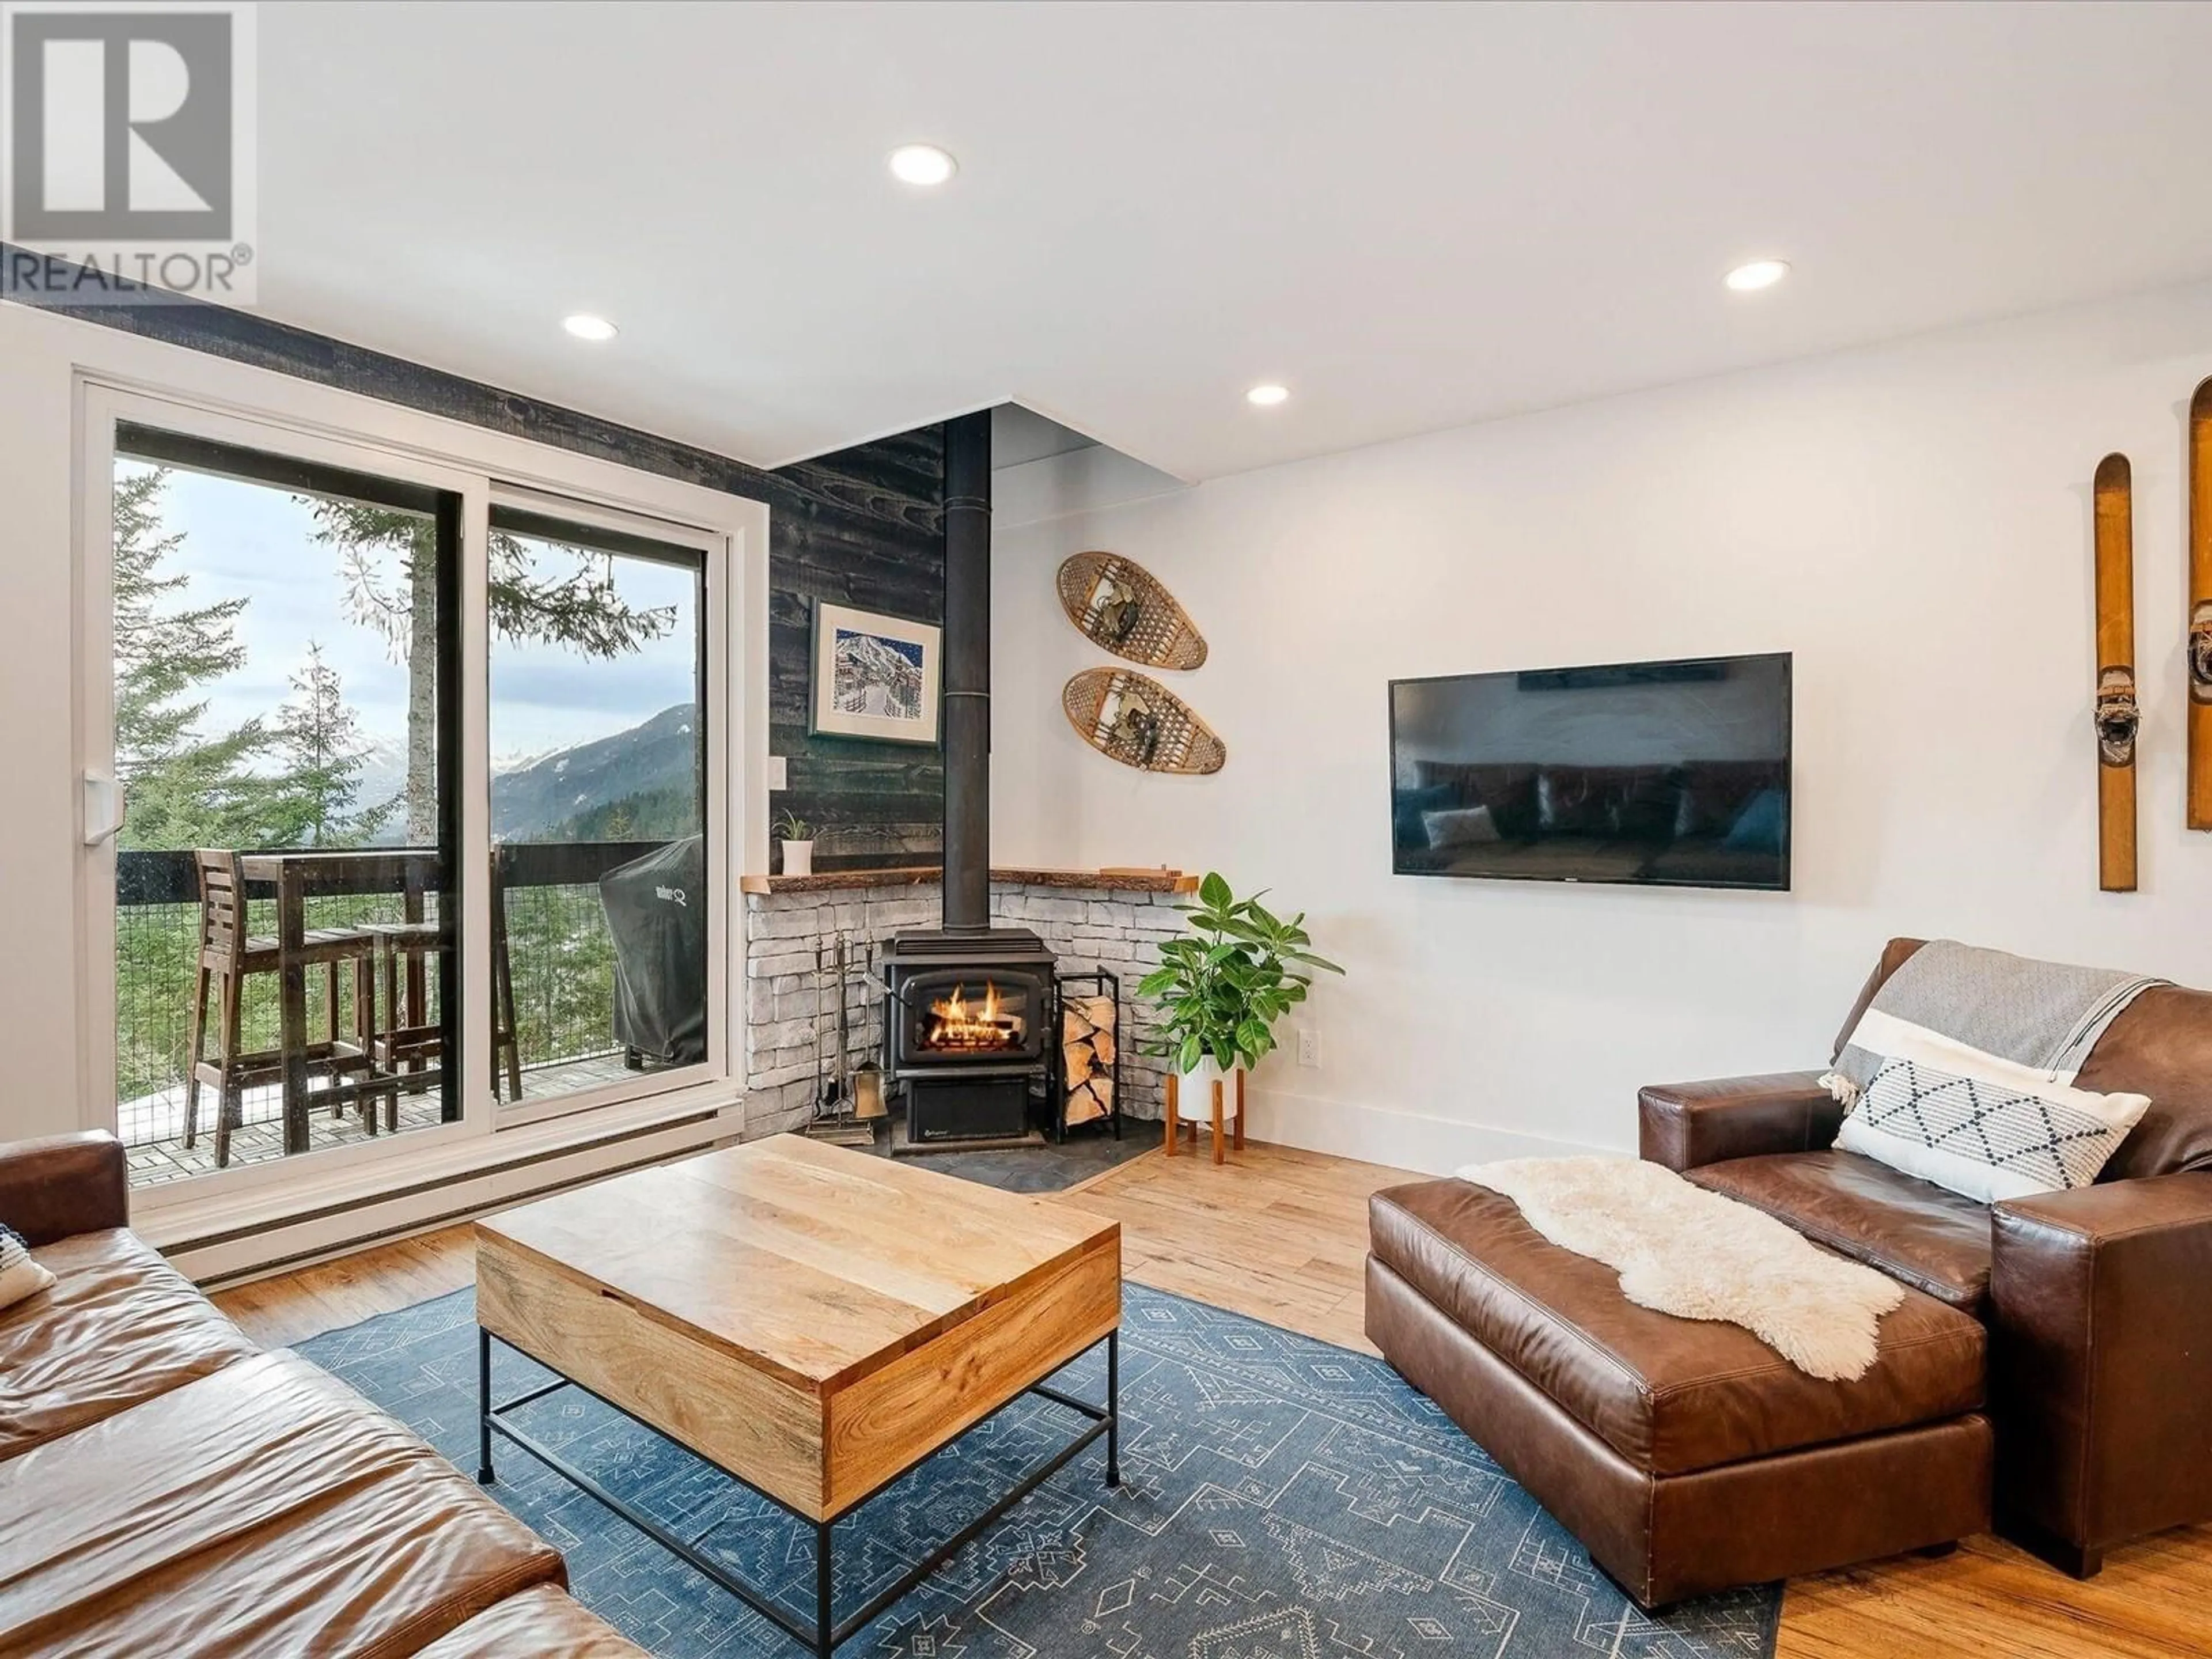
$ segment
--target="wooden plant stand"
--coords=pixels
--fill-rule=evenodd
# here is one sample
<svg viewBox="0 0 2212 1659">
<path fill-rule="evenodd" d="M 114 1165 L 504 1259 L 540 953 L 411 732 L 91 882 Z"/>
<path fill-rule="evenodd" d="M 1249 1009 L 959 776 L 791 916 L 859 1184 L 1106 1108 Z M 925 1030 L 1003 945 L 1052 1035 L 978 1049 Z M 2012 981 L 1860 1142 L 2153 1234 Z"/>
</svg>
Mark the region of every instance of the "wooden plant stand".
<svg viewBox="0 0 2212 1659">
<path fill-rule="evenodd" d="M 1224 1087 L 1229 1079 L 1218 1077 L 1212 1081 L 1211 1109 L 1212 1162 L 1218 1166 L 1224 1163 Z M 1170 1072 L 1165 1077 L 1165 1153 L 1171 1158 L 1176 1155 L 1180 1126 L 1179 1074 Z M 1245 1146 L 1245 1071 L 1240 1065 L 1234 1072 L 1235 1115 L 1227 1145 L 1240 1152 Z M 1194 1118 L 1191 1125 L 1194 1139 L 1199 1125 Z"/>
</svg>

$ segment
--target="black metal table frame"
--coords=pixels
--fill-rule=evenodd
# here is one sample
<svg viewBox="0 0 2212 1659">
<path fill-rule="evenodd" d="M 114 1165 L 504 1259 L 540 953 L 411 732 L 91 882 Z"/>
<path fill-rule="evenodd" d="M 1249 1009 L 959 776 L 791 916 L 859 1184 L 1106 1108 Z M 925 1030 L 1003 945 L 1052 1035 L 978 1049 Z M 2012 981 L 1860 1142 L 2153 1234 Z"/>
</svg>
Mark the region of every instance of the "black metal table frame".
<svg viewBox="0 0 2212 1659">
<path fill-rule="evenodd" d="M 1107 1349 L 1107 1401 L 1102 1407 L 1037 1382 L 970 1425 L 971 1430 L 1031 1394 L 1090 1419 L 1089 1426 L 921 1562 L 840 1623 L 832 1614 L 833 1528 L 917 1466 L 899 1470 L 826 1519 L 808 1516 L 718 1464 L 713 1465 L 731 1480 L 816 1531 L 817 1618 L 811 1629 L 787 1613 L 763 1592 L 704 1555 L 697 1546 L 726 1522 L 718 1520 L 688 1540 L 609 1491 L 603 1484 L 530 1434 L 503 1419 L 509 1413 L 563 1389 L 574 1389 L 656 1433 L 660 1431 L 526 1351 L 506 1345 L 532 1362 L 555 1370 L 556 1380 L 495 1406 L 491 1398 L 492 1333 L 479 1326 L 480 1485 L 494 1484 L 493 1435 L 508 1440 L 767 1619 L 823 1659 L 928 1577 L 1103 1436 L 1107 1444 L 1107 1486 L 1119 1487 L 1118 1330 L 1103 1339 Z M 1057 1367 L 1055 1372 L 1099 1346 L 1095 1342 Z"/>
</svg>

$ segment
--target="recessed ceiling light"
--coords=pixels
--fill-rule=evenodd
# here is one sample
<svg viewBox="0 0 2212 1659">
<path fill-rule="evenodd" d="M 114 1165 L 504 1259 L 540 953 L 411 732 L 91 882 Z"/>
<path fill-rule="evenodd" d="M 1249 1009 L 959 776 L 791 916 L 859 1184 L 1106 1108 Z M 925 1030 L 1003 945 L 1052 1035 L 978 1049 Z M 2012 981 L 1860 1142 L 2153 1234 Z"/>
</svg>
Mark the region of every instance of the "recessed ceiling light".
<svg viewBox="0 0 2212 1659">
<path fill-rule="evenodd" d="M 1249 388 L 1246 395 L 1248 402 L 1256 406 L 1269 407 L 1279 405 L 1285 402 L 1290 395 L 1286 387 L 1279 384 L 1264 383 Z"/>
<path fill-rule="evenodd" d="M 893 150 L 888 161 L 892 175 L 907 184 L 926 187 L 939 185 L 950 179 L 957 171 L 957 162 L 949 152 L 937 146 L 927 144 L 908 144 Z"/>
<path fill-rule="evenodd" d="M 566 331 L 574 337 L 590 342 L 605 342 L 616 337 L 618 331 L 615 325 L 603 318 L 587 313 L 576 313 L 565 318 L 562 325 Z"/>
<path fill-rule="evenodd" d="M 1785 261 L 1769 258 L 1748 262 L 1730 270 L 1724 279 L 1728 289 L 1738 292 L 1750 292 L 1767 289 L 1779 283 L 1789 274 L 1791 266 Z"/>
</svg>

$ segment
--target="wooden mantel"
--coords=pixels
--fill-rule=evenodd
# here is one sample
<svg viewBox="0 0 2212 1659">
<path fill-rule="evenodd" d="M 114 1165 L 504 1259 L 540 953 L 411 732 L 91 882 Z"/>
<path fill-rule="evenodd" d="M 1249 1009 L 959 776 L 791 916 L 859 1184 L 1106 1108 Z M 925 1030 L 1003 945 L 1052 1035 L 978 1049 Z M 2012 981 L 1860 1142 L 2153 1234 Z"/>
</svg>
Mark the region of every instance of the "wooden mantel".
<svg viewBox="0 0 2212 1659">
<path fill-rule="evenodd" d="M 1010 868 L 993 868 L 991 874 L 993 884 L 1141 892 L 1183 894 L 1196 891 L 1199 878 L 1164 867 L 1109 867 L 1093 871 Z M 740 889 L 749 894 L 794 894 L 886 886 L 934 884 L 942 882 L 941 866 L 826 871 L 802 876 L 749 875 L 741 878 Z"/>
</svg>

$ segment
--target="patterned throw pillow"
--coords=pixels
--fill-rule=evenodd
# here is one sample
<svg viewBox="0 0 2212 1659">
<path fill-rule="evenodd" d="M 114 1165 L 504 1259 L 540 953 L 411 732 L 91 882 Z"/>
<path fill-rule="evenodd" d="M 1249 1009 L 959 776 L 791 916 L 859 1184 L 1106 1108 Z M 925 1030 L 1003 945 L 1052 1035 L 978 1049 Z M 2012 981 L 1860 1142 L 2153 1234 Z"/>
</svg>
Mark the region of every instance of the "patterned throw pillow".
<svg viewBox="0 0 2212 1659">
<path fill-rule="evenodd" d="M 1984 1203 L 2090 1185 L 2148 1107 L 2148 1097 L 2136 1094 L 2096 1094 L 2052 1080 L 2049 1075 L 1929 1032 L 1915 1031 L 1901 1051 L 1885 1057 L 1838 1133 L 1836 1145 Z"/>
<path fill-rule="evenodd" d="M 8 1226 L 0 1224 L 0 1310 L 4 1310 L 49 1287 L 54 1281 L 54 1275 L 32 1257 L 21 1237 Z"/>
</svg>

